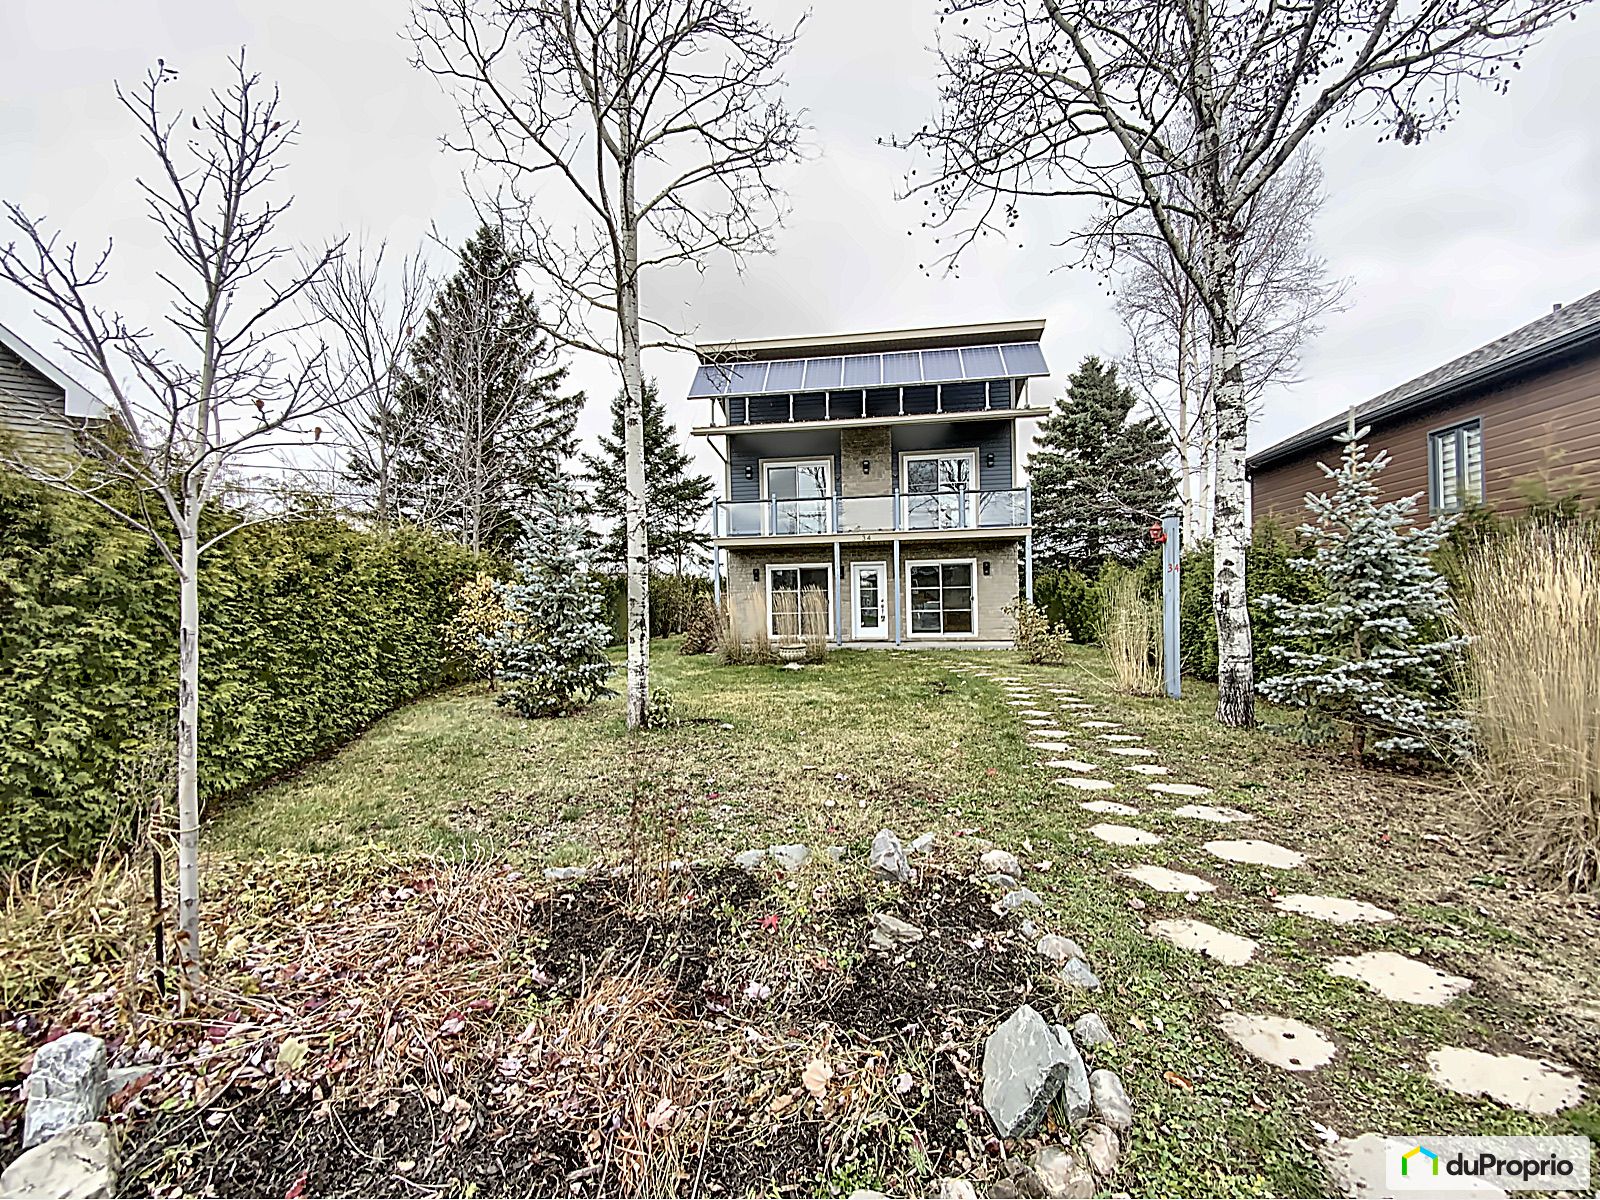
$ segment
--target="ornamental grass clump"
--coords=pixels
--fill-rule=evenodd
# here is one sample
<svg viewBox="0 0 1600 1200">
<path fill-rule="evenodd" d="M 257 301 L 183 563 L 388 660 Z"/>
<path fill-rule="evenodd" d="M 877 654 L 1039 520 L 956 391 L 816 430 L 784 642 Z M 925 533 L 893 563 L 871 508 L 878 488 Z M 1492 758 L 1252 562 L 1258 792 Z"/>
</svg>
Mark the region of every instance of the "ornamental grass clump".
<svg viewBox="0 0 1600 1200">
<path fill-rule="evenodd" d="M 1464 662 L 1463 693 L 1473 722 L 1477 749 L 1475 788 L 1486 825 L 1519 849 L 1531 870 L 1574 890 L 1594 890 L 1600 883 L 1600 527 L 1587 523 L 1548 527 L 1525 525 L 1475 547 L 1466 557 L 1458 624 L 1471 641 Z"/>
</svg>

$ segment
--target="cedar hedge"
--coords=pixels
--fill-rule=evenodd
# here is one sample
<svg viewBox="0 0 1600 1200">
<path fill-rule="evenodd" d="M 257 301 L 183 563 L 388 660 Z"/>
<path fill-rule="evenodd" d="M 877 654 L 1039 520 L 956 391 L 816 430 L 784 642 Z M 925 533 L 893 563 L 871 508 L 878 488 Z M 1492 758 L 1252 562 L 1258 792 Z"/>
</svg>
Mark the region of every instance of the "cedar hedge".
<svg viewBox="0 0 1600 1200">
<path fill-rule="evenodd" d="M 82 862 L 131 842 L 151 786 L 148 764 L 165 773 L 176 688 L 176 577 L 149 540 L 91 504 L 0 471 L 0 866 L 12 867 L 38 859 Z M 481 567 L 466 550 L 422 530 L 366 532 L 327 514 L 254 525 L 221 542 L 201 557 L 201 797 L 208 801 L 259 783 L 349 739 L 381 716 L 425 692 L 460 679 L 464 669 L 445 653 L 440 626 L 454 613 L 456 588 Z"/>
</svg>

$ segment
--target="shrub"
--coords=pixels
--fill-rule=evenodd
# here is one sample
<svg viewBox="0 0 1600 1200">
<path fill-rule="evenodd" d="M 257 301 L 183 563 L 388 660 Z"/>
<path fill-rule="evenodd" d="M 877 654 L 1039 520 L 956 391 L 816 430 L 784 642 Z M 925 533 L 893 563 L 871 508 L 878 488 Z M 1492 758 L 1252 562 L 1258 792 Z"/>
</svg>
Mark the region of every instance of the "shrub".
<svg viewBox="0 0 1600 1200">
<path fill-rule="evenodd" d="M 1600 882 L 1600 668 L 1600 533 L 1594 524 L 1567 524 L 1555 528 L 1528 524 L 1484 541 L 1465 556 L 1465 585 L 1458 607 L 1459 622 L 1470 639 L 1463 682 L 1479 749 L 1480 787 L 1486 823 L 1519 849 L 1532 871 L 1575 889 L 1594 889 Z"/>
<path fill-rule="evenodd" d="M 1300 538 L 1271 521 L 1256 524 L 1246 555 L 1247 605 L 1251 620 L 1253 654 L 1258 677 L 1268 669 L 1264 654 L 1265 646 L 1287 642 L 1278 630 L 1278 619 L 1261 604 L 1261 596 L 1274 594 L 1296 603 L 1313 600 L 1323 593 L 1316 571 L 1307 569 L 1299 559 Z M 1214 683 L 1217 677 L 1217 638 L 1212 593 L 1214 566 L 1213 547 L 1209 543 L 1182 554 L 1180 567 L 1180 653 L 1184 675 Z"/>
<path fill-rule="evenodd" d="M 702 598 L 710 595 L 709 577 L 652 572 L 650 582 L 650 635 L 653 639 L 669 637 L 686 631 Z M 603 607 L 603 618 L 608 627 L 612 645 L 622 645 L 626 639 L 627 617 L 627 584 L 625 574 L 606 574 L 599 576 Z"/>
<path fill-rule="evenodd" d="M 14 865 L 40 857 L 81 862 L 130 842 L 145 800 L 129 782 L 126 765 L 169 726 L 175 694 L 177 605 L 175 576 L 147 539 L 84 501 L 0 472 L 0 865 Z M 456 588 L 481 568 L 467 551 L 420 530 L 368 533 L 331 516 L 254 524 L 217 544 L 201 560 L 200 774 L 202 798 L 209 801 L 258 783 L 352 738 L 384 714 L 427 691 L 459 679 L 458 666 L 444 649 L 441 629 L 454 613 Z"/>
<path fill-rule="evenodd" d="M 1101 636 L 1117 691 L 1125 694 L 1143 696 L 1160 695 L 1162 690 L 1160 655 L 1160 607 L 1144 597 L 1138 577 L 1131 571 L 1119 570 L 1103 578 L 1104 611 Z"/>
<path fill-rule="evenodd" d="M 1077 570 L 1044 571 L 1035 577 L 1033 603 L 1041 609 L 1050 626 L 1062 628 L 1074 643 L 1090 644 L 1098 639 L 1101 603 L 1101 594 L 1097 583 Z"/>
<path fill-rule="evenodd" d="M 701 655 L 714 653 L 720 643 L 722 620 L 718 606 L 709 595 L 702 595 L 698 599 L 693 612 L 688 622 L 679 652 L 684 655 Z"/>
<path fill-rule="evenodd" d="M 1027 663 L 1043 665 L 1065 665 L 1069 660 L 1073 640 L 1065 628 L 1059 625 L 1053 626 L 1043 610 L 1024 600 L 1003 610 L 1014 619 L 1014 645 Z"/>
<path fill-rule="evenodd" d="M 501 665 L 494 648 L 494 640 L 503 630 L 509 615 L 495 578 L 485 570 L 460 584 L 456 591 L 457 610 L 443 629 L 445 647 L 462 663 L 470 677 L 486 680 L 492 690 Z"/>
</svg>

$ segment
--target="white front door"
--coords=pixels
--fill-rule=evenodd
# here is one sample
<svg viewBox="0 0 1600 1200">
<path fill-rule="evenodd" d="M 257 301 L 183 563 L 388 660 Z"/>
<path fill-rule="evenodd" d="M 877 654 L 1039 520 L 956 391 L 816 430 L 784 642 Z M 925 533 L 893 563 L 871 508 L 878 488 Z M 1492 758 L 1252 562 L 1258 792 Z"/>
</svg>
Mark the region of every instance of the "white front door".
<svg viewBox="0 0 1600 1200">
<path fill-rule="evenodd" d="M 858 640 L 883 639 L 889 637 L 887 607 L 886 568 L 884 562 L 863 563 L 852 563 L 852 585 L 851 589 L 854 637 Z"/>
</svg>

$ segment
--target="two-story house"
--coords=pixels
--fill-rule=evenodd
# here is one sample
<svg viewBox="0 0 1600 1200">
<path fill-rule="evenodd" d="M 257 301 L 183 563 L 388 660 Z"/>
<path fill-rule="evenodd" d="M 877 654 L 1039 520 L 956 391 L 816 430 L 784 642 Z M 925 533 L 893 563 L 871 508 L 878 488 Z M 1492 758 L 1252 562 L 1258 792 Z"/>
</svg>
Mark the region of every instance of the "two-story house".
<svg viewBox="0 0 1600 1200">
<path fill-rule="evenodd" d="M 743 642 L 823 633 L 837 645 L 1008 647 L 1014 623 L 1004 610 L 1033 585 L 1030 491 L 1020 483 L 1019 420 L 1045 414 L 1026 405 L 1027 382 L 1049 374 L 1040 348 L 1043 320 L 808 338 L 754 340 L 698 346 L 700 365 L 689 395 L 710 404 L 710 421 L 692 433 L 721 441 L 725 468 L 724 492 L 714 505 L 713 543 L 719 594 L 724 576 L 731 632 Z M 826 598 L 827 629 L 799 628 L 807 620 L 802 597 L 812 590 Z"/>
</svg>

